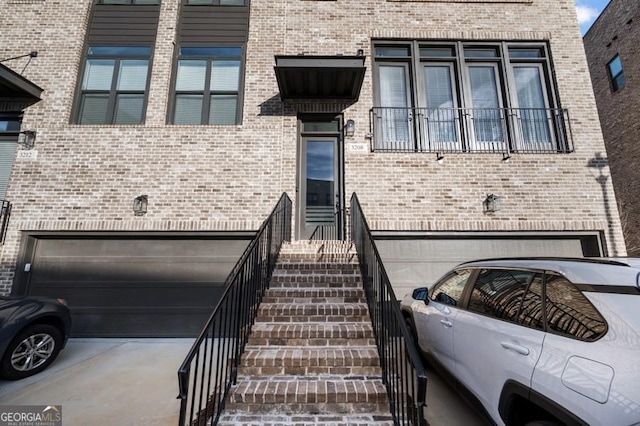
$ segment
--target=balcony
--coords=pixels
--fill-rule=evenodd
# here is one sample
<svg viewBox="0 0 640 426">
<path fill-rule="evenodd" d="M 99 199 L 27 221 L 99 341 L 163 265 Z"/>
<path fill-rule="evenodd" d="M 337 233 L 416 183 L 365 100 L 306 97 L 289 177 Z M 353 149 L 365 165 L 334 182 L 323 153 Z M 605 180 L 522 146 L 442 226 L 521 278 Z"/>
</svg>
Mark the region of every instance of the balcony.
<svg viewBox="0 0 640 426">
<path fill-rule="evenodd" d="M 553 154 L 573 152 L 573 139 L 567 109 L 519 108 L 415 108 L 373 107 L 370 112 L 371 129 L 373 133 L 372 150 L 382 152 L 420 152 L 444 154 L 449 153 L 502 153 Z"/>
</svg>

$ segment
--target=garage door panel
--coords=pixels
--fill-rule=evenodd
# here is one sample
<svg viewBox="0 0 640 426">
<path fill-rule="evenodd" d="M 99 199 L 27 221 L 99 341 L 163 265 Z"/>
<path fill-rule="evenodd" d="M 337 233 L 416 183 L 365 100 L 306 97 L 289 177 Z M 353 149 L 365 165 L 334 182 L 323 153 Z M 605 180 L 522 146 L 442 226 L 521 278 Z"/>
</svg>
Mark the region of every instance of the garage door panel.
<svg viewBox="0 0 640 426">
<path fill-rule="evenodd" d="M 578 237 L 552 238 L 529 237 L 515 238 L 511 236 L 503 237 L 468 238 L 396 239 L 388 238 L 375 240 L 377 246 L 397 297 L 401 298 L 415 288 L 422 286 L 430 286 L 449 270 L 462 262 L 486 258 L 528 256 L 548 256 L 583 257 L 582 242 Z"/>
<path fill-rule="evenodd" d="M 132 337 L 175 337 L 196 336 L 217 304 L 224 291 L 224 281 L 248 244 L 249 239 L 228 239 L 219 237 L 203 238 L 161 238 L 75 237 L 59 238 L 48 236 L 36 241 L 27 288 L 29 294 L 65 298 L 70 306 L 73 321 L 72 336 L 87 337 L 127 336 Z"/>
</svg>

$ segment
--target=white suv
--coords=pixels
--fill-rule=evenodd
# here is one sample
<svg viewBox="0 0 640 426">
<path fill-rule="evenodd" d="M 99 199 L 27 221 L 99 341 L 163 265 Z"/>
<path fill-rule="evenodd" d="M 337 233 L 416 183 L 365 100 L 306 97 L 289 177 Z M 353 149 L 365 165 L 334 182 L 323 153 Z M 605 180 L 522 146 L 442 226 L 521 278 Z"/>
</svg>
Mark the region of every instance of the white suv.
<svg viewBox="0 0 640 426">
<path fill-rule="evenodd" d="M 496 424 L 519 425 L 640 425 L 640 259 L 595 259 L 525 258 L 484 260 L 461 264 L 429 288 L 418 288 L 402 300 L 401 309 L 419 347 L 433 366 L 444 372 L 467 398 Z"/>
</svg>

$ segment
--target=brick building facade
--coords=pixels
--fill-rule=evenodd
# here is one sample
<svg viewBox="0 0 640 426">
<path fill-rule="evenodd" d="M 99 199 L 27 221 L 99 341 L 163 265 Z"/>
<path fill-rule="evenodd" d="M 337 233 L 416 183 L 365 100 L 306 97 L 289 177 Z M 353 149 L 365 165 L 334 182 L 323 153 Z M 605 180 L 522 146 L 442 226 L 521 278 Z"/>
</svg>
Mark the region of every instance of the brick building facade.
<svg viewBox="0 0 640 426">
<path fill-rule="evenodd" d="M 241 237 L 256 230 L 284 191 L 294 200 L 294 239 L 306 238 L 314 197 L 300 197 L 313 173 L 314 149 L 331 145 L 329 166 L 335 198 L 323 206 L 343 209 L 356 191 L 400 293 L 436 277 L 454 263 L 479 257 L 511 255 L 625 255 L 625 246 L 609 173 L 584 52 L 578 30 L 573 0 L 448 1 L 440 0 L 368 0 L 364 1 L 264 0 L 214 2 L 210 5 L 190 5 L 184 0 L 108 5 L 111 9 L 157 8 L 150 51 L 134 51 L 142 56 L 115 60 L 147 71 L 147 83 L 136 92 L 130 84 L 129 112 L 141 108 L 140 124 L 96 124 L 86 107 L 103 96 L 89 89 L 99 82 L 109 42 L 131 47 L 133 41 L 108 41 L 119 30 L 100 27 L 99 6 L 90 0 L 0 0 L 0 54 L 4 59 L 35 50 L 39 52 L 22 74 L 44 89 L 42 101 L 26 109 L 21 129 L 37 131 L 36 156 L 16 154 L 5 198 L 13 204 L 10 226 L 1 253 L 0 292 L 53 292 L 57 282 L 77 279 L 111 282 L 154 281 L 147 276 L 123 279 L 114 271 L 136 269 L 122 259 L 108 263 L 122 253 L 152 271 L 161 262 L 163 276 L 198 269 L 198 265 L 183 266 L 183 249 L 208 239 L 223 241 L 200 250 L 228 255 L 227 263 L 242 250 Z M 223 29 L 211 35 L 192 34 L 186 19 L 192 11 L 203 18 L 234 13 L 214 26 L 224 29 L 225 21 L 239 32 L 226 40 Z M 205 91 L 189 91 L 198 66 L 206 63 L 207 76 L 226 71 L 231 80 L 209 79 Z M 201 114 L 207 125 L 182 124 L 193 120 L 193 100 L 210 95 Z M 148 213 L 136 217 L 131 209 L 134 197 L 148 195 Z M 501 209 L 490 214 L 482 210 L 488 193 L 501 197 Z M 234 106 L 237 116 L 217 115 L 221 104 Z M 108 102 L 121 102 L 113 79 Z M 353 137 L 342 131 L 348 119 L 356 123 Z M 358 90 L 340 91 L 335 87 L 346 80 Z M 5 63 L 19 72 L 25 64 L 18 60 Z M 246 29 L 237 18 L 248 15 Z M 300 58 L 302 67 L 286 67 Z M 240 50 L 196 50 L 214 47 Z M 195 250 L 190 261 L 204 254 Z"/>
<path fill-rule="evenodd" d="M 640 117 L 637 112 L 640 107 L 640 50 L 638 46 L 640 39 L 640 3 L 632 0 L 612 0 L 584 37 L 584 42 L 601 124 L 611 170 L 611 174 L 618 201 L 628 255 L 640 256 L 640 201 L 637 195 L 640 190 L 640 178 L 637 171 L 637 166 L 640 162 L 640 146 L 637 140 L 637 133 L 640 128 Z"/>
</svg>

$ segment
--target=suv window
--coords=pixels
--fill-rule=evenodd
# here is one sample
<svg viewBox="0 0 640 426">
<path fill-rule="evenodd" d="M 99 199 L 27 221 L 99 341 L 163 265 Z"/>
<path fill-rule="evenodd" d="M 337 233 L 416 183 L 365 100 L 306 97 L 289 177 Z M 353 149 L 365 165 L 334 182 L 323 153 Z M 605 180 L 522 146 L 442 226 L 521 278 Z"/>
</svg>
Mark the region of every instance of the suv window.
<svg viewBox="0 0 640 426">
<path fill-rule="evenodd" d="M 546 295 L 545 306 L 547 326 L 549 331 L 553 331 L 583 340 L 592 341 L 596 340 L 605 334 L 607 328 L 605 320 L 584 295 L 571 283 L 565 278 L 556 274 L 547 274 L 546 285 Z"/>
<path fill-rule="evenodd" d="M 472 270 L 456 270 L 444 278 L 433 287 L 429 294 L 429 298 L 434 301 L 452 306 L 457 306 L 461 298 L 465 286 L 471 274 Z"/>
<path fill-rule="evenodd" d="M 485 269 L 480 271 L 472 292 L 468 307 L 469 310 L 497 318 L 515 322 L 519 315 L 523 300 L 529 300 L 532 298 L 525 298 L 525 294 L 529 285 L 538 277 L 538 281 L 541 281 L 541 275 L 532 271 L 497 269 Z"/>
</svg>

